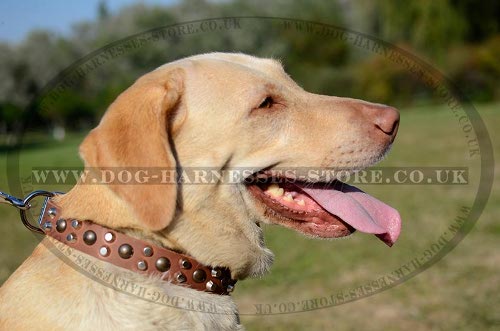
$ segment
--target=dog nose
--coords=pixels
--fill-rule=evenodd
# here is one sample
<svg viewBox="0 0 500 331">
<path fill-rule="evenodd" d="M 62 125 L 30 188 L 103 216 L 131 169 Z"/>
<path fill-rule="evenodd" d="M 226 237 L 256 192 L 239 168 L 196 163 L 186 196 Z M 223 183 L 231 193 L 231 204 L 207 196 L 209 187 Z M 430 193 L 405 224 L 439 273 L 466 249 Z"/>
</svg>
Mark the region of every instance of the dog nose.
<svg viewBox="0 0 500 331">
<path fill-rule="evenodd" d="M 399 124 L 400 118 L 399 111 L 392 107 L 380 104 L 372 104 L 363 108 L 365 113 L 371 120 L 375 126 L 375 128 L 387 135 L 391 137 L 391 141 L 395 138 Z"/>
<path fill-rule="evenodd" d="M 395 135 L 397 129 L 399 124 L 400 116 L 398 110 L 392 107 L 383 105 L 379 110 L 375 118 L 375 123 L 376 127 L 388 135 Z"/>
</svg>

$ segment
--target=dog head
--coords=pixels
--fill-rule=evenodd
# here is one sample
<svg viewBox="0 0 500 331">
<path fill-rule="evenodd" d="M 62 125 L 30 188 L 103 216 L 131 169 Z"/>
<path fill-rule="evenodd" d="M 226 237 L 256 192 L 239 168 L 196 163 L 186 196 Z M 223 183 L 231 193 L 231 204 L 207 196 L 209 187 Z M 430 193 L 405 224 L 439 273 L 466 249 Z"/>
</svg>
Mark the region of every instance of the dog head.
<svg viewBox="0 0 500 331">
<path fill-rule="evenodd" d="M 264 246 L 260 223 L 280 224 L 310 236 L 334 238 L 347 235 L 356 230 L 376 234 L 390 245 L 398 238 L 400 222 L 396 211 L 359 191 L 319 172 L 313 177 L 298 178 L 297 173 L 283 173 L 282 169 L 317 169 L 332 168 L 352 171 L 372 165 L 387 153 L 396 135 L 399 119 L 398 112 L 393 108 L 358 100 L 312 94 L 299 87 L 286 73 L 277 61 L 240 54 L 211 53 L 188 58 L 167 64 L 143 76 L 117 98 L 109 108 L 98 127 L 89 134 L 80 147 L 86 167 L 102 169 L 108 167 L 147 171 L 151 169 L 182 170 L 193 175 L 195 170 L 200 171 L 198 181 L 136 184 L 119 183 L 107 185 L 121 208 L 125 209 L 130 221 L 127 226 L 152 233 L 167 246 L 184 251 L 205 264 L 230 267 L 234 278 L 263 274 L 270 266 L 274 255 Z M 223 179 L 204 181 L 202 172 L 231 170 L 241 171 L 228 183 Z"/>
</svg>

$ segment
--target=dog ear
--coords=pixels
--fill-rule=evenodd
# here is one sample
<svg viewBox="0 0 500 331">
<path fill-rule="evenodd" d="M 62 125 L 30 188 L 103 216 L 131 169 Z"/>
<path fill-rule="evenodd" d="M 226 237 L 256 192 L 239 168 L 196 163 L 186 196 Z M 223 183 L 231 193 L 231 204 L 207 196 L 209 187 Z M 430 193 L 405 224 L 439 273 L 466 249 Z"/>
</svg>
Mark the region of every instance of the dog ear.
<svg viewBox="0 0 500 331">
<path fill-rule="evenodd" d="M 176 111 L 179 107 L 180 98 L 182 94 L 184 73 L 182 69 L 174 69 L 167 72 L 163 68 L 152 72 L 142 77 L 120 95 L 110 106 L 98 126 L 89 133 L 80 146 L 80 154 L 85 163 L 85 167 L 90 167 L 94 170 L 109 168 L 116 175 L 117 170 L 130 170 L 133 174 L 138 170 L 147 170 L 153 168 L 175 170 L 176 163 L 169 138 L 172 131 L 172 117 L 177 116 Z M 165 228 L 173 218 L 176 208 L 177 186 L 173 181 L 162 184 L 128 184 L 116 182 L 109 185 L 112 191 L 125 201 L 139 221 L 151 230 L 156 231 Z"/>
</svg>

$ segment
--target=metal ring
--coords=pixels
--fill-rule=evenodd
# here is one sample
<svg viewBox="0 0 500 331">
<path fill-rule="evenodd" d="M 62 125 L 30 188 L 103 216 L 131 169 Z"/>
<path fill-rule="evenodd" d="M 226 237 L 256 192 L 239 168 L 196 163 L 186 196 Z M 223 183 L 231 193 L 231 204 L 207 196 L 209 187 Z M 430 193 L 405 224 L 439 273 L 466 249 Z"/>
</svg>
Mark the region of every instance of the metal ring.
<svg viewBox="0 0 500 331">
<path fill-rule="evenodd" d="M 23 202 L 26 207 L 26 209 L 21 209 L 20 212 L 20 217 L 25 227 L 32 231 L 37 233 L 44 234 L 44 231 L 40 228 L 32 225 L 27 218 L 26 212 L 31 206 L 29 203 L 32 199 L 39 196 L 52 197 L 56 194 L 55 193 L 47 191 L 39 190 L 32 192 L 26 196 Z"/>
</svg>

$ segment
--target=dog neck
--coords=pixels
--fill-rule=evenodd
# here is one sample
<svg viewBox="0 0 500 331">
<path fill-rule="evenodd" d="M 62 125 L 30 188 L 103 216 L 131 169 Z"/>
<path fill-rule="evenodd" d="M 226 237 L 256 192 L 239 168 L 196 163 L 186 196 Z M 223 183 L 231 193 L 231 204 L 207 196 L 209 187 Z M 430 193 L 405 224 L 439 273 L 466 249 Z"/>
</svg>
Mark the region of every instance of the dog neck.
<svg viewBox="0 0 500 331">
<path fill-rule="evenodd" d="M 110 188 L 105 185 L 87 185 L 78 183 L 70 191 L 65 194 L 54 197 L 53 200 L 62 210 L 64 217 L 75 217 L 92 220 L 96 223 L 114 229 L 141 229 L 145 231 L 139 220 L 134 215 L 129 208 Z M 166 247 L 174 249 L 179 249 L 175 243 L 164 237 L 162 244 Z"/>
<path fill-rule="evenodd" d="M 77 329 L 92 330 L 149 330 L 166 329 L 201 330 L 241 330 L 237 307 L 231 295 L 215 295 L 166 282 L 156 277 L 149 277 L 129 271 L 85 254 L 81 254 L 47 235 L 39 246 L 38 245 L 28 262 L 22 265 L 10 282 L 18 283 L 7 300 L 9 308 L 16 307 L 19 302 L 24 303 L 17 311 L 37 312 L 42 307 L 50 307 L 53 314 L 42 314 L 40 321 L 40 329 L 64 330 Z M 26 282 L 30 284 L 29 291 L 18 291 Z M 65 258 L 72 258 L 79 267 L 75 269 Z M 33 302 L 32 298 L 33 293 L 46 293 Z"/>
<path fill-rule="evenodd" d="M 94 210 L 116 210 L 117 208 L 107 208 L 103 206 L 88 208 L 89 204 L 93 206 L 92 201 L 82 199 L 85 195 L 95 203 L 107 203 L 106 198 L 111 198 L 102 192 L 98 193 L 83 189 L 83 185 L 69 192 L 67 196 L 60 196 L 48 201 L 40 219 L 42 227 L 47 235 L 79 251 L 115 265 L 135 272 L 153 275 L 158 275 L 163 279 L 175 284 L 184 285 L 199 290 L 219 294 L 227 294 L 232 291 L 236 281 L 231 279 L 230 271 L 226 268 L 212 267 L 203 265 L 191 257 L 163 247 L 163 243 L 155 244 L 155 240 L 151 233 L 144 233 L 139 230 L 134 230 L 134 223 L 130 215 L 120 215 L 121 223 L 116 224 L 117 214 L 110 220 L 110 212 L 104 212 L 102 216 L 94 215 Z M 85 203 L 74 204 L 76 193 L 79 201 L 85 201 Z M 93 221 L 98 220 L 112 226 L 98 224 Z M 95 201 L 95 196 L 99 196 L 99 201 Z M 123 208 L 117 209 L 123 212 Z M 129 223 L 125 222 L 128 218 Z"/>
</svg>

